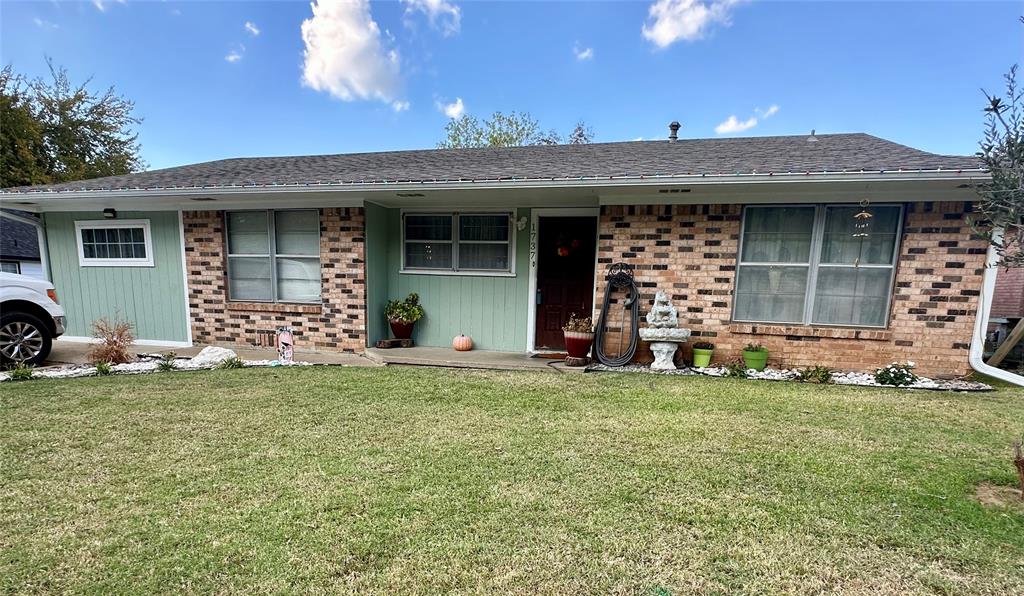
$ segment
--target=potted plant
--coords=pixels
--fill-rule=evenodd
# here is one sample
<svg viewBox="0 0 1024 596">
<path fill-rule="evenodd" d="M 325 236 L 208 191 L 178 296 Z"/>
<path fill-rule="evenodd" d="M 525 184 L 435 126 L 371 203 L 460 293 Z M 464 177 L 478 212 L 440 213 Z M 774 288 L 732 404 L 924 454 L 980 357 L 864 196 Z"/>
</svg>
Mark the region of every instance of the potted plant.
<svg viewBox="0 0 1024 596">
<path fill-rule="evenodd" d="M 563 327 L 564 339 L 567 352 L 570 358 L 586 358 L 589 352 L 594 339 L 593 325 L 591 317 L 579 318 L 574 312 L 570 317 L 568 321 Z"/>
<path fill-rule="evenodd" d="M 709 366 L 712 356 L 714 348 L 714 344 L 709 342 L 699 342 L 694 344 L 693 349 L 693 366 L 697 368 L 704 368 Z"/>
<path fill-rule="evenodd" d="M 746 345 L 743 351 L 743 359 L 745 364 L 748 369 L 753 369 L 757 371 L 761 371 L 765 368 L 769 352 L 767 348 L 760 344 L 753 343 Z"/>
<path fill-rule="evenodd" d="M 384 311 L 385 316 L 388 320 L 392 331 L 396 339 L 411 339 L 415 322 L 424 316 L 424 309 L 419 303 L 419 297 L 417 293 L 410 293 L 404 301 L 392 300 L 388 301 Z"/>
</svg>

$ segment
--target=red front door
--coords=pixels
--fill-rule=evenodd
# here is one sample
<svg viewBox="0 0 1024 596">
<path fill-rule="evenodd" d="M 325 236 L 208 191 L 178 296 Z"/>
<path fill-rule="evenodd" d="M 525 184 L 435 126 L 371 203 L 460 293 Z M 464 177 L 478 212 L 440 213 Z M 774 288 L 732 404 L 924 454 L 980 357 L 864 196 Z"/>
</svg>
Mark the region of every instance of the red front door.
<svg viewBox="0 0 1024 596">
<path fill-rule="evenodd" d="M 537 277 L 535 350 L 564 350 L 562 327 L 572 314 L 583 317 L 592 316 L 596 247 L 596 217 L 540 217 L 539 222 L 537 253 Z"/>
</svg>

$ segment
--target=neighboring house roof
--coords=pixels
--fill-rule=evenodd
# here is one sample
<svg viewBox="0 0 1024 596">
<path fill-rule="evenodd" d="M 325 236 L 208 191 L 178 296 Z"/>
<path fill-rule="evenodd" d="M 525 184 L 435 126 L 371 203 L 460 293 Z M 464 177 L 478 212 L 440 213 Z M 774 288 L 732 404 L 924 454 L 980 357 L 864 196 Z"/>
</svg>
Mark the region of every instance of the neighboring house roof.
<svg viewBox="0 0 1024 596">
<path fill-rule="evenodd" d="M 4 217 L 0 217 L 0 259 L 9 260 L 40 261 L 37 229 L 29 224 L 12 220 Z M 33 214 L 21 211 L 9 210 L 13 214 L 28 218 L 36 217 Z"/>
<path fill-rule="evenodd" d="M 981 171 L 981 164 L 975 157 L 935 155 L 863 133 L 843 134 L 653 141 L 489 148 L 421 150 L 310 156 L 238 158 L 77 182 L 6 189 L 2 193 L 18 193 L 268 187 L 279 186 L 363 185 L 402 182 L 422 182 L 620 179 L 665 176 L 726 176 L 754 174 L 920 171 Z"/>
</svg>

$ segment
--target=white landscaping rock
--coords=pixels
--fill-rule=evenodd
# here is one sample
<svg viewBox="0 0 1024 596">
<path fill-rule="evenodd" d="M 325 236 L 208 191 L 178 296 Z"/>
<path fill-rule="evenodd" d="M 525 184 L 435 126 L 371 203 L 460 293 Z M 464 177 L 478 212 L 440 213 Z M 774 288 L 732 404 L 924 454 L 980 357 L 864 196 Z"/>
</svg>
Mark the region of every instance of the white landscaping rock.
<svg viewBox="0 0 1024 596">
<path fill-rule="evenodd" d="M 189 364 L 189 368 L 212 368 L 224 361 L 237 358 L 237 354 L 232 350 L 226 348 L 214 346 L 206 346 L 198 354 L 190 359 Z"/>
</svg>

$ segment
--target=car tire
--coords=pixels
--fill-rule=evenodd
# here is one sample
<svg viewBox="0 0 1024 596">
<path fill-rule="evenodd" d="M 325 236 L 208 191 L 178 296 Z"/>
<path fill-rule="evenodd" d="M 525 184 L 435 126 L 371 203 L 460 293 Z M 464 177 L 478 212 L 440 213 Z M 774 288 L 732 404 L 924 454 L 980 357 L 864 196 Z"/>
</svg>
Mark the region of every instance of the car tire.
<svg viewBox="0 0 1024 596">
<path fill-rule="evenodd" d="M 35 366 L 43 363 L 50 353 L 52 346 L 52 335 L 49 329 L 42 320 L 32 314 L 21 312 L 9 312 L 0 316 L 0 361 L 7 364 L 20 362 L 29 365 Z"/>
</svg>

